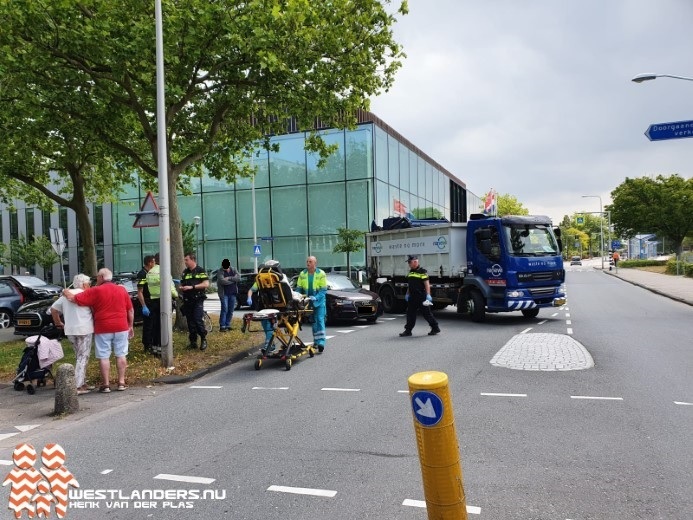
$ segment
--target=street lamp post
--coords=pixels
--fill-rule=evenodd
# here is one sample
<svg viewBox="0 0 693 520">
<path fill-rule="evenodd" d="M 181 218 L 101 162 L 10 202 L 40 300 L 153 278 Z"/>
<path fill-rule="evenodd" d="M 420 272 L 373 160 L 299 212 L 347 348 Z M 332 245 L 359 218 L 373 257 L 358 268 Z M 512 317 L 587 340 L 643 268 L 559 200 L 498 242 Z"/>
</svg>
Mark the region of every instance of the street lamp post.
<svg viewBox="0 0 693 520">
<path fill-rule="evenodd" d="M 199 228 L 201 221 L 201 217 L 199 216 L 194 216 L 193 219 L 195 225 L 196 233 L 196 238 L 195 251 L 198 263 L 202 261 L 199 257 Z"/>
<path fill-rule="evenodd" d="M 597 195 L 583 195 L 582 198 L 598 198 L 600 205 L 600 248 L 599 248 L 601 259 L 601 264 L 603 270 L 604 268 L 604 259 L 603 250 L 604 244 L 603 221 L 603 209 L 601 196 Z"/>
<path fill-rule="evenodd" d="M 639 74 L 630 80 L 637 83 L 641 83 L 645 81 L 649 81 L 654 80 L 660 77 L 664 77 L 668 78 L 684 80 L 689 81 L 693 81 L 693 78 L 689 77 L 675 75 L 665 74 L 643 73 L 645 74 Z"/>
</svg>

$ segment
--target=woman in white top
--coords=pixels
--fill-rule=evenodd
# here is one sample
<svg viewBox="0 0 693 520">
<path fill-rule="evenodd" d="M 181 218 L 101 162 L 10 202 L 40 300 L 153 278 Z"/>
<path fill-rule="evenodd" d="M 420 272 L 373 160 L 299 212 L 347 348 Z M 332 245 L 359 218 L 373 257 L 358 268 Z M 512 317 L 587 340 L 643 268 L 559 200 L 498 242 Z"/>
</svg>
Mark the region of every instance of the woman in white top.
<svg viewBox="0 0 693 520">
<path fill-rule="evenodd" d="M 76 355 L 75 380 L 78 395 L 90 392 L 85 382 L 86 368 L 89 360 L 94 329 L 91 307 L 80 306 L 67 300 L 65 296 L 61 296 L 50 308 L 55 326 L 64 329 L 65 334 L 73 345 Z M 91 281 L 88 275 L 78 273 L 73 280 L 73 294 L 77 294 L 90 288 Z"/>
</svg>

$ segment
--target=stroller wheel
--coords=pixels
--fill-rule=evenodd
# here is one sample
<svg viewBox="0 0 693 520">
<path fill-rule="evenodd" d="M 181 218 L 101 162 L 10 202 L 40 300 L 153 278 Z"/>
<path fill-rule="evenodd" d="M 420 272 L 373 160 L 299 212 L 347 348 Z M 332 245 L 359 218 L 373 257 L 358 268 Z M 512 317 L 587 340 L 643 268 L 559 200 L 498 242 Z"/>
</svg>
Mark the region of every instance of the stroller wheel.
<svg viewBox="0 0 693 520">
<path fill-rule="evenodd" d="M 24 390 L 25 386 L 22 382 L 14 382 L 14 390 L 16 391 L 20 391 Z"/>
<path fill-rule="evenodd" d="M 34 395 L 36 391 L 33 385 L 32 384 L 28 384 L 26 387 L 27 393 L 31 395 Z"/>
<path fill-rule="evenodd" d="M 255 370 L 260 370 L 260 369 L 262 366 L 262 359 L 257 359 L 255 362 Z"/>
</svg>

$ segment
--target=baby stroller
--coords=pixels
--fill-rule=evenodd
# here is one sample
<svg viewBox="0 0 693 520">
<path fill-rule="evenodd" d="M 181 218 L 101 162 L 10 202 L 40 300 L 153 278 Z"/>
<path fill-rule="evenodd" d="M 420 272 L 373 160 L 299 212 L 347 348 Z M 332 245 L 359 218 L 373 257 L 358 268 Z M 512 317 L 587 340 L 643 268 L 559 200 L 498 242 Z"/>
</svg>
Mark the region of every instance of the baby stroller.
<svg viewBox="0 0 693 520">
<path fill-rule="evenodd" d="M 57 340 L 38 335 L 29 337 L 25 339 L 26 346 L 19 364 L 16 377 L 13 382 L 15 391 L 21 391 L 26 388 L 27 392 L 31 395 L 35 394 L 35 387 L 32 382 L 36 380 L 36 387 L 41 387 L 46 385 L 46 379 L 49 375 L 54 381 L 55 387 L 55 380 L 51 370 L 53 363 L 63 358 L 64 354 L 60 342 Z"/>
<path fill-rule="evenodd" d="M 251 331 L 251 322 L 263 322 L 263 331 L 272 330 L 272 335 L 256 358 L 255 369 L 259 370 L 267 359 L 277 359 L 283 361 L 286 370 L 290 370 L 294 361 L 306 354 L 312 358 L 315 354 L 315 348 L 311 345 L 307 345 L 298 337 L 298 333 L 305 318 L 314 312 L 309 307 L 309 300 L 303 299 L 294 299 L 291 287 L 278 273 L 260 270 L 256 278 L 256 282 L 263 310 L 256 313 L 246 313 L 243 317 L 242 332 Z"/>
</svg>

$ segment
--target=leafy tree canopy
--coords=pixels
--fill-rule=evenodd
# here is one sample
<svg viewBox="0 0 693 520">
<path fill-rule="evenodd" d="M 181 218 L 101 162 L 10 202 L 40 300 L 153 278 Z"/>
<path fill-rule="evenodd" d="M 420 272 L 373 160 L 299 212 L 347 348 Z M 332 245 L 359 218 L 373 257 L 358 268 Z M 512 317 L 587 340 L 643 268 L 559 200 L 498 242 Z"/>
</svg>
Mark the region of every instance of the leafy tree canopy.
<svg viewBox="0 0 693 520">
<path fill-rule="evenodd" d="M 522 205 L 514 195 L 496 193 L 497 216 L 518 215 L 529 215 L 529 210 Z M 482 196 L 482 203 L 479 212 L 483 211 L 484 207 L 483 203 L 488 195 L 488 192 Z"/>
<path fill-rule="evenodd" d="M 251 154 L 258 139 L 268 146 L 269 136 L 287 132 L 287 118 L 294 117 L 293 131 L 310 131 L 307 148 L 324 159 L 331 150 L 315 131 L 317 121 L 328 127 L 354 126 L 356 111 L 368 107 L 369 98 L 389 89 L 404 56 L 391 31 L 396 19 L 384 9 L 389 0 L 334 0 L 315 2 L 308 0 L 162 0 L 163 24 L 167 161 L 166 169 L 169 187 L 173 270 L 182 269 L 183 249 L 176 190 L 187 190 L 190 180 L 203 174 L 231 182 L 237 177 L 254 174 L 247 162 L 237 160 Z M 0 3 L 0 75 L 31 90 L 38 100 L 51 100 L 45 108 L 74 120 L 86 134 L 94 136 L 109 148 L 112 166 L 127 174 L 137 170 L 157 184 L 156 64 L 154 3 L 135 0 L 44 1 Z M 397 13 L 407 14 L 407 2 L 402 0 Z"/>
<path fill-rule="evenodd" d="M 653 233 L 672 240 L 680 253 L 683 238 L 693 233 L 693 178 L 685 179 L 676 174 L 668 176 L 644 177 L 633 179 L 628 178 L 611 192 L 612 204 L 605 208 L 611 212 L 611 220 L 617 235 L 629 238 L 641 233 Z"/>
</svg>

